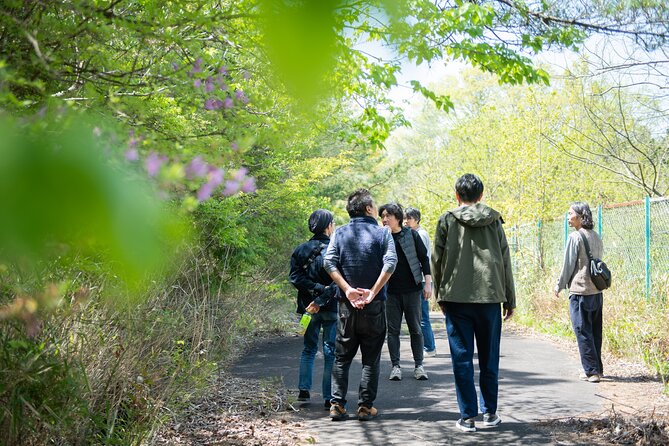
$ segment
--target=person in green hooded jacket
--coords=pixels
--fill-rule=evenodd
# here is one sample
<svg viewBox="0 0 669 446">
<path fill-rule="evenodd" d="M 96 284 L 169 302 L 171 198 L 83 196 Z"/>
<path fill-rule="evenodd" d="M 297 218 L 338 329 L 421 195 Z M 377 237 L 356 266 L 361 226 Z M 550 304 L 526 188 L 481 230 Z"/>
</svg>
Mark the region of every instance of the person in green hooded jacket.
<svg viewBox="0 0 669 446">
<path fill-rule="evenodd" d="M 436 299 L 445 316 L 457 397 L 461 417 L 456 423 L 456 428 L 466 432 L 475 432 L 475 417 L 479 415 L 474 377 L 473 357 L 475 340 L 478 353 L 480 394 L 480 410 L 483 415 L 483 425 L 491 427 L 502 422 L 497 413 L 499 364 L 502 316 L 507 320 L 512 316 L 516 303 L 509 248 L 503 227 L 503 221 L 499 213 L 481 202 L 484 187 L 480 178 L 472 174 L 465 174 L 456 181 L 455 190 L 458 207 L 447 212 L 440 217 L 436 229 L 434 249 L 432 253 L 432 272 Z"/>
</svg>

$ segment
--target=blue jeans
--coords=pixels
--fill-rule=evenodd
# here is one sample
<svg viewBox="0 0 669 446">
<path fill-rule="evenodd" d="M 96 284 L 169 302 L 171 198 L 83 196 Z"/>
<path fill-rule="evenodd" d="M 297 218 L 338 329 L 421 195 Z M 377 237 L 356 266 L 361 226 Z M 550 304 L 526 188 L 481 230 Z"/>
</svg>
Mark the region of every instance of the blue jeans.
<svg viewBox="0 0 669 446">
<path fill-rule="evenodd" d="M 421 292 L 421 328 L 423 336 L 424 344 L 424 351 L 429 352 L 435 351 L 436 347 L 429 314 L 429 301 L 425 300 L 423 295 Z"/>
<path fill-rule="evenodd" d="M 482 413 L 497 413 L 499 360 L 502 322 L 500 304 L 476 304 L 445 302 L 445 308 L 446 312 L 445 317 L 456 388 L 456 392 L 460 413 L 463 419 L 472 418 L 478 416 L 477 401 L 477 394 L 474 382 L 474 369 L 473 365 L 474 345 L 475 340 L 478 352 L 480 399 L 480 408 Z"/>
<path fill-rule="evenodd" d="M 312 319 L 304 334 L 304 346 L 300 360 L 299 380 L 298 389 L 303 390 L 310 391 L 312 386 L 312 379 L 315 357 L 318 350 L 319 335 L 322 327 L 323 331 L 322 346 L 324 361 L 322 385 L 322 393 L 324 400 L 329 401 L 332 397 L 332 391 L 331 387 L 332 379 L 332 369 L 334 360 L 337 312 L 332 312 L 320 311 L 312 315 Z"/>
<path fill-rule="evenodd" d="M 603 310 L 603 299 L 602 292 L 594 295 L 570 295 L 569 300 L 570 316 L 574 332 L 576 336 L 581 361 L 584 372 L 588 375 L 599 374 L 603 374 L 603 369 L 601 348 L 602 346 Z"/>
</svg>

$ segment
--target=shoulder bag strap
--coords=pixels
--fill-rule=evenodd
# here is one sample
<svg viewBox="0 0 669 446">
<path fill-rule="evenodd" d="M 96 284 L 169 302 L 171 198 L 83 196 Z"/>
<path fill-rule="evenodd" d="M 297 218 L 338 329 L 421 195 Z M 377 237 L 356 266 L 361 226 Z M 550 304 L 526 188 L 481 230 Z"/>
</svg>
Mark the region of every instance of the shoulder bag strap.
<svg viewBox="0 0 669 446">
<path fill-rule="evenodd" d="M 594 259 L 593 258 L 588 241 L 584 234 L 579 230 L 580 231 L 578 231 L 582 241 L 583 241 L 586 252 L 587 255 L 589 260 L 591 261 Z"/>
</svg>

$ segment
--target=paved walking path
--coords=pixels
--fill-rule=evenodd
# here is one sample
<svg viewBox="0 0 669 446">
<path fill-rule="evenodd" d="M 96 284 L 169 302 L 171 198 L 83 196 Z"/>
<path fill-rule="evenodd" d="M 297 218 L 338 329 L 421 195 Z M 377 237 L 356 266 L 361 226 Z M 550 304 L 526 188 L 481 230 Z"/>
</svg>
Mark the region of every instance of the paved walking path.
<svg viewBox="0 0 669 446">
<path fill-rule="evenodd" d="M 484 428 L 480 422 L 476 433 L 463 433 L 454 428 L 454 423 L 459 418 L 447 340 L 441 315 L 434 312 L 431 317 L 435 333 L 438 355 L 433 358 L 425 358 L 424 364 L 429 376 L 428 381 L 417 381 L 412 377 L 413 368 L 408 335 L 404 329 L 401 341 L 401 354 L 404 377 L 402 381 L 389 381 L 390 363 L 386 345 L 382 353 L 379 393 L 375 405 L 380 411 L 379 417 L 369 422 L 360 422 L 353 416 L 346 421 L 334 422 L 327 417 L 320 391 L 322 355 L 317 355 L 311 403 L 295 402 L 297 419 L 304 419 L 304 428 L 312 433 L 318 444 L 347 445 L 459 445 L 463 444 L 500 445 L 550 445 L 554 444 L 547 432 L 536 425 L 536 421 L 600 411 L 602 401 L 596 394 L 598 385 L 578 380 L 579 361 L 545 341 L 507 333 L 503 334 L 500 373 L 499 414 L 504 422 L 495 428 Z M 259 345 L 232 368 L 232 373 L 240 377 L 261 379 L 280 377 L 287 388 L 297 393 L 298 364 L 302 345 L 302 337 L 294 336 L 273 339 Z M 358 355 L 351 368 L 348 396 L 348 410 L 354 414 L 357 406 L 357 391 L 361 368 Z"/>
</svg>

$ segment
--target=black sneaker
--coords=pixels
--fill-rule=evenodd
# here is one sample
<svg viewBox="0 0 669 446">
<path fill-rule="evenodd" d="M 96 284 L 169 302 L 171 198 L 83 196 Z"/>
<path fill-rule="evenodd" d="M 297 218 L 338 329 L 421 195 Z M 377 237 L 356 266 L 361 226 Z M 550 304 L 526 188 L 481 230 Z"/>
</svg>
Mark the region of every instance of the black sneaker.
<svg viewBox="0 0 669 446">
<path fill-rule="evenodd" d="M 300 390 L 299 393 L 297 400 L 300 401 L 306 401 L 310 400 L 310 395 L 309 391 L 305 390 Z"/>
<path fill-rule="evenodd" d="M 465 419 L 460 418 L 456 423 L 456 427 L 460 430 L 464 432 L 475 432 L 476 430 L 475 423 L 473 418 Z"/>
</svg>

